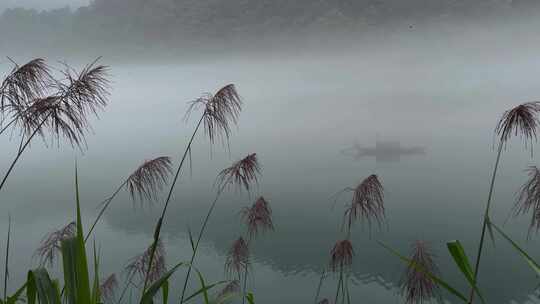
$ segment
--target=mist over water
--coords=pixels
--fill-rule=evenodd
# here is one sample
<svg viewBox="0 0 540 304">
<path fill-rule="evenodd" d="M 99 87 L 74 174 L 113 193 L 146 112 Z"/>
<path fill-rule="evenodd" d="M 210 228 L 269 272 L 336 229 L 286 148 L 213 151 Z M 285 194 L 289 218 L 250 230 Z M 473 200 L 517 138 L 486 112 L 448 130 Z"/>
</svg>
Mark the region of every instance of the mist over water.
<svg viewBox="0 0 540 304">
<path fill-rule="evenodd" d="M 163 231 L 169 266 L 191 257 L 187 228 L 197 231 L 216 190 L 212 185 L 219 170 L 250 153 L 256 152 L 263 166 L 263 177 L 251 196 L 231 191 L 220 200 L 203 241 L 203 253 L 195 261 L 209 281 L 222 280 L 224 259 L 231 243 L 242 233 L 238 212 L 262 194 L 272 205 L 276 230 L 255 241 L 253 275 L 249 282 L 260 303 L 296 303 L 313 301 L 321 269 L 329 263 L 329 253 L 336 240 L 342 237 L 340 222 L 348 197 L 334 198 L 342 188 L 354 186 L 369 174 L 378 174 L 384 186 L 388 226 L 355 226 L 352 236 L 355 249 L 353 298 L 368 303 L 401 303 L 398 288 L 404 265 L 376 243 L 378 239 L 407 254 L 414 239 L 427 240 L 435 250 L 443 277 L 461 290 L 467 289 L 446 251 L 446 241 L 460 239 L 472 260 L 476 249 L 490 175 L 495 159 L 493 129 L 502 112 L 518 103 L 539 99 L 536 12 L 517 8 L 500 19 L 485 18 L 431 22 L 405 18 L 357 33 L 342 31 L 334 35 L 311 32 L 309 37 L 262 38 L 252 45 L 209 44 L 154 49 L 151 44 L 141 53 L 120 53 L 100 45 L 80 53 L 48 49 L 41 55 L 40 49 L 14 48 L 2 53 L 20 62 L 45 55 L 51 63 L 62 59 L 78 67 L 103 54 L 100 62 L 110 66 L 113 86 L 110 106 L 92 123 L 93 131 L 88 137 L 88 149 L 83 153 L 64 144 L 57 146 L 35 141 L 12 175 L 0 201 L 0 227 L 7 227 L 7 214 L 13 218 L 12 290 L 24 280 L 28 269 L 37 265 L 33 252 L 46 232 L 67 224 L 74 217 L 74 162 L 78 162 L 84 218 L 87 227 L 98 213 L 99 205 L 142 160 L 168 154 L 176 164 L 197 121 L 182 120 L 189 101 L 234 82 L 245 103 L 237 130 L 233 130 L 229 145 L 211 147 L 204 136 L 198 136 L 193 151 L 193 171 L 185 170 L 173 198 Z M 149 205 L 132 204 L 127 193 L 120 194 L 95 232 L 102 257 L 102 274 L 121 273 L 128 260 L 149 246 L 162 201 Z M 538 281 L 523 260 L 502 239 L 486 246 L 479 281 L 488 303 L 538 303 L 534 291 Z M 507 219 L 513 205 L 516 192 L 527 176 L 522 170 L 537 163 L 537 155 L 524 150 L 517 139 L 505 149 L 494 195 L 492 219 L 534 256 L 540 256 L 537 237 L 527 240 L 528 216 Z M 0 168 L 6 167 L 17 150 L 17 134 L 0 137 Z M 328 278 L 323 286 L 322 297 L 333 297 L 336 277 Z M 184 272 L 180 270 L 170 286 L 181 286 Z M 11 68 L 6 59 L 0 67 L 3 76 Z M 442 293 L 451 302 L 456 299 Z"/>
</svg>

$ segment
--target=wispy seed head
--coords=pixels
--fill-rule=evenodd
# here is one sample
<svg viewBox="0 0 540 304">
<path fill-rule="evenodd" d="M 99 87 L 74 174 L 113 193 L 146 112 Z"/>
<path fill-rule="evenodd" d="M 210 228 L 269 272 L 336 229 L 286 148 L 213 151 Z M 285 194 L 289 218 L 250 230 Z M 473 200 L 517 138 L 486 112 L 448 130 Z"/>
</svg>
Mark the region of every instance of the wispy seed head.
<svg viewBox="0 0 540 304">
<path fill-rule="evenodd" d="M 127 180 L 126 186 L 133 200 L 135 200 L 137 196 L 141 201 L 146 199 L 146 200 L 151 201 L 156 199 L 159 192 L 167 182 L 169 177 L 172 172 L 172 169 L 170 157 L 163 156 L 150 160 L 146 161 L 142 164 L 131 174 Z"/>
<path fill-rule="evenodd" d="M 118 287 L 118 281 L 116 275 L 117 274 L 112 274 L 108 277 L 101 283 L 100 288 L 100 296 L 104 303 L 113 303 L 116 290 Z"/>
<path fill-rule="evenodd" d="M 216 295 L 217 301 L 219 303 L 220 303 L 228 297 L 232 295 L 240 293 L 241 289 L 239 280 L 236 279 L 231 281 Z"/>
<path fill-rule="evenodd" d="M 527 167 L 526 171 L 528 175 L 528 180 L 522 185 L 518 194 L 518 198 L 515 204 L 514 208 L 514 212 L 516 216 L 520 214 L 525 214 L 531 211 L 531 221 L 529 231 L 530 233 L 534 228 L 537 232 L 540 228 L 540 170 L 537 166 L 532 166 L 528 168 Z"/>
<path fill-rule="evenodd" d="M 261 172 L 261 167 L 258 161 L 256 153 L 252 153 L 247 156 L 241 160 L 236 162 L 231 166 L 222 170 L 217 176 L 216 183 L 220 189 L 221 189 L 229 185 L 235 185 L 240 189 L 244 188 L 248 193 L 252 185 L 258 183 L 258 178 Z"/>
<path fill-rule="evenodd" d="M 233 84 L 229 84 L 219 90 L 214 94 L 207 94 L 191 102 L 187 112 L 186 117 L 189 117 L 192 112 L 201 106 L 204 108 L 203 118 L 205 132 L 211 143 L 215 142 L 216 138 L 221 138 L 227 141 L 230 136 L 231 130 L 231 125 L 235 125 L 237 124 L 242 105 L 242 101 Z"/>
<path fill-rule="evenodd" d="M 246 207 L 242 209 L 241 214 L 242 218 L 247 226 L 250 237 L 256 236 L 260 232 L 264 232 L 274 230 L 274 227 L 272 219 L 272 211 L 268 202 L 261 196 L 255 202 L 251 207 Z"/>
<path fill-rule="evenodd" d="M 540 112 L 540 102 L 530 102 L 524 103 L 504 112 L 496 127 L 495 132 L 499 137 L 501 144 L 505 144 L 513 136 L 518 136 L 522 137 L 526 145 L 537 140 L 537 129 L 540 123 L 540 121 L 537 116 L 538 112 Z"/>
<path fill-rule="evenodd" d="M 233 243 L 230 249 L 226 258 L 225 267 L 225 271 L 231 278 L 235 278 L 241 274 L 243 270 L 247 269 L 250 265 L 249 254 L 249 248 L 247 243 L 241 236 Z"/>
<path fill-rule="evenodd" d="M 354 253 L 353 247 L 351 241 L 347 239 L 341 240 L 336 242 L 336 243 L 331 251 L 330 267 L 332 271 L 336 271 L 351 266 Z"/>
<path fill-rule="evenodd" d="M 144 252 L 132 258 L 128 264 L 125 268 L 128 274 L 128 278 L 135 278 L 139 280 L 133 284 L 139 285 L 144 282 L 146 273 L 148 270 L 152 248 L 150 245 Z M 161 240 L 157 241 L 154 258 L 152 264 L 152 266 L 148 275 L 148 282 L 150 283 L 154 282 L 160 278 L 166 271 L 165 250 L 164 246 Z"/>
<path fill-rule="evenodd" d="M 0 116 L 7 107 L 18 107 L 25 106 L 32 100 L 44 96 L 52 81 L 49 68 L 43 59 L 39 58 L 30 61 L 27 63 L 21 66 L 13 62 L 14 66 L 10 73 L 6 76 L 0 85 Z"/>
<path fill-rule="evenodd" d="M 72 222 L 57 230 L 55 230 L 45 235 L 35 253 L 36 256 L 39 257 L 41 265 L 46 265 L 53 266 L 57 256 L 59 254 L 61 247 L 61 241 L 71 238 L 75 236 L 76 228 L 75 222 Z"/>
<path fill-rule="evenodd" d="M 428 273 L 433 275 L 438 274 L 438 268 L 434 260 L 434 256 L 429 246 L 424 241 L 416 241 L 412 246 L 410 258 L 411 261 L 405 270 L 401 284 L 401 292 L 405 298 L 405 302 L 408 304 L 417 304 L 427 302 L 436 297 L 437 297 L 438 288 L 437 284 Z"/>
<path fill-rule="evenodd" d="M 374 219 L 379 225 L 385 220 L 385 214 L 383 186 L 376 175 L 372 175 L 364 179 L 356 188 L 347 188 L 343 191 L 348 191 L 353 192 L 353 196 L 351 202 L 344 215 L 346 225 L 349 230 L 355 221 L 360 219 L 366 221 L 370 224 Z"/>
</svg>

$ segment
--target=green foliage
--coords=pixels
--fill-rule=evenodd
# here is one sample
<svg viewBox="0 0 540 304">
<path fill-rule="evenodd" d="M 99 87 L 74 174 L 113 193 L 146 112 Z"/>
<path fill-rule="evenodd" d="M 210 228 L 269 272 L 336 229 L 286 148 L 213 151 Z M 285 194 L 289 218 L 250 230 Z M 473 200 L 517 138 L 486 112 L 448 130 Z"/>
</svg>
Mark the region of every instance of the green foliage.
<svg viewBox="0 0 540 304">
<path fill-rule="evenodd" d="M 488 227 L 492 227 L 505 239 L 509 242 L 516 251 L 520 254 L 530 267 L 535 272 L 537 276 L 540 276 L 540 265 L 528 254 L 514 241 L 507 235 L 496 225 L 489 221 L 488 223 Z"/>
<path fill-rule="evenodd" d="M 466 296 L 465 296 L 460 292 L 445 281 L 432 273 L 428 271 L 423 267 L 412 260 L 402 255 L 397 251 L 379 241 L 378 243 L 387 250 L 394 255 L 409 265 L 411 265 L 419 271 L 423 272 L 436 282 L 440 286 L 445 289 L 450 293 L 460 299 L 465 303 L 469 302 Z"/>
</svg>

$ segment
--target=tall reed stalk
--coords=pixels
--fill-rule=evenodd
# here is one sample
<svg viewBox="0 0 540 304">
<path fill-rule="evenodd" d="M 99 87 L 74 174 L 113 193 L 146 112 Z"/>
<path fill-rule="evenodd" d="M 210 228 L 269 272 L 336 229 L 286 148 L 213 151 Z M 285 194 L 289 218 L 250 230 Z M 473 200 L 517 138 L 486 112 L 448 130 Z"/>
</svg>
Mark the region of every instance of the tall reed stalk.
<svg viewBox="0 0 540 304">
<path fill-rule="evenodd" d="M 60 137 L 67 140 L 73 147 L 77 146 L 82 149 L 85 145 L 85 134 L 90 128 L 88 117 L 89 112 L 95 114 L 107 105 L 109 94 L 108 90 L 107 67 L 100 65 L 96 65 L 97 59 L 83 68 L 80 72 L 76 72 L 68 66 L 61 72 L 65 78 L 61 81 L 53 79 L 49 72 L 49 68 L 42 59 L 36 59 L 20 67 L 15 64 L 15 69 L 0 83 L 0 118 L 4 119 L 7 115 L 11 120 L 1 129 L 0 134 L 4 132 L 11 126 L 20 126 L 21 140 L 17 153 L 3 177 L 0 183 L 0 192 L 5 186 L 6 182 L 22 155 L 36 135 L 43 137 L 50 135 L 52 140 L 60 141 Z"/>
<path fill-rule="evenodd" d="M 11 217 L 12 216 L 8 215 L 8 229 L 7 240 L 5 257 L 5 261 L 4 282 L 4 303 L 6 303 L 8 297 L 7 293 L 9 274 L 9 258 L 10 248 L 11 228 Z"/>
<path fill-rule="evenodd" d="M 155 227 L 147 274 L 143 285 L 142 292 L 144 295 L 148 282 L 148 275 L 151 269 L 157 244 L 161 233 L 161 229 L 164 222 L 167 209 L 180 174 L 188 155 L 191 155 L 192 147 L 193 142 L 202 124 L 204 124 L 205 133 L 213 144 L 217 137 L 228 139 L 231 131 L 230 126 L 237 123 L 242 103 L 234 85 L 230 84 L 221 89 L 214 95 L 208 94 L 192 102 L 188 110 L 186 117 L 188 118 L 192 111 L 200 107 L 204 108 L 203 112 L 189 140 L 175 174 L 166 199 L 160 216 Z"/>
<path fill-rule="evenodd" d="M 482 253 L 484 244 L 487 225 L 490 221 L 489 215 L 491 207 L 494 188 L 497 173 L 503 149 L 512 136 L 520 136 L 523 140 L 527 149 L 529 143 L 532 155 L 533 141 L 537 141 L 537 134 L 540 121 L 537 116 L 540 111 L 540 102 L 528 102 L 519 105 L 503 113 L 495 128 L 495 132 L 498 136 L 498 147 L 496 160 L 491 179 L 487 203 L 485 208 L 481 232 L 480 241 L 478 247 L 473 278 L 476 285 L 477 283 Z M 475 289 L 471 288 L 469 299 L 469 303 L 473 302 L 475 293 Z"/>
<path fill-rule="evenodd" d="M 214 199 L 204 219 L 196 241 L 194 245 L 192 254 L 181 294 L 180 303 L 182 303 L 184 299 L 192 268 L 199 246 L 201 240 L 208 224 L 210 218 L 223 191 L 232 184 L 233 184 L 240 188 L 243 187 L 248 191 L 253 183 L 257 183 L 261 168 L 260 167 L 256 154 L 254 153 L 247 156 L 241 160 L 236 162 L 231 166 L 221 171 L 218 175 L 217 180 L 218 190 Z"/>
</svg>

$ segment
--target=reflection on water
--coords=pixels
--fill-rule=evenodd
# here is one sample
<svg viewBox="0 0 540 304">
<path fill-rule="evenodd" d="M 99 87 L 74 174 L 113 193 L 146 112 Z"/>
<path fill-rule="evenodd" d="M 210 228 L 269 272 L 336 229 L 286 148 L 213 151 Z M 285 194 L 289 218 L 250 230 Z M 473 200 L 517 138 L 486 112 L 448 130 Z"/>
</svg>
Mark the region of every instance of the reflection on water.
<svg viewBox="0 0 540 304">
<path fill-rule="evenodd" d="M 255 243 L 252 287 L 261 303 L 306 303 L 312 301 L 321 269 L 329 263 L 329 253 L 336 240 L 342 237 L 340 229 L 344 206 L 332 207 L 334 193 L 374 173 L 378 174 L 384 186 L 389 229 L 375 230 L 372 235 L 358 226 L 353 232 L 355 285 L 352 296 L 367 303 L 399 303 L 395 287 L 401 276 L 403 264 L 378 246 L 375 240 L 381 240 L 405 254 L 414 240 L 421 239 L 433 243 L 444 278 L 461 290 L 467 289 L 446 250 L 445 240 L 460 239 L 471 257 L 477 241 L 494 153 L 491 148 L 493 124 L 513 99 L 522 100 L 537 93 L 537 83 L 517 66 L 515 78 L 496 70 L 488 75 L 503 75 L 520 84 L 519 90 L 508 86 L 492 87 L 484 67 L 472 67 L 454 77 L 457 89 L 447 90 L 440 83 L 449 83 L 447 69 L 456 74 L 455 66 L 440 67 L 440 76 L 429 67 L 404 74 L 385 72 L 384 61 L 374 63 L 381 72 L 363 76 L 342 71 L 350 62 L 316 62 L 272 63 L 264 62 L 232 63 L 186 66 L 114 66 L 115 84 L 111 105 L 94 126 L 94 135 L 88 138 L 89 151 L 82 156 L 68 149 L 47 149 L 36 143 L 21 162 L 2 197 L 0 208 L 0 228 L 7 227 L 7 212 L 14 218 L 14 232 L 12 277 L 19 282 L 24 279 L 26 270 L 35 264 L 31 256 L 45 232 L 69 222 L 73 215 L 73 159 L 78 158 L 84 217 L 88 224 L 97 213 L 99 204 L 142 159 L 169 154 L 175 161 L 194 125 L 180 123 L 186 101 L 230 82 L 237 83 L 245 104 L 238 130 L 233 132 L 230 151 L 211 150 L 203 137 L 197 137 L 193 152 L 193 173 L 182 176 L 172 200 L 163 229 L 169 265 L 190 257 L 190 248 L 187 230 L 197 231 L 214 195 L 213 185 L 217 172 L 245 153 L 257 152 L 263 166 L 263 175 L 258 188 L 251 196 L 230 192 L 219 201 L 204 238 L 203 253 L 196 262 L 209 281 L 222 280 L 224 257 L 231 243 L 242 231 L 237 213 L 261 194 L 271 203 L 276 231 L 269 233 Z M 160 207 L 134 209 L 127 194 L 122 192 L 94 233 L 102 251 L 103 278 L 111 272 L 120 272 L 127 261 L 149 245 Z M 503 303 L 533 301 L 529 296 L 538 282 L 519 256 L 501 241 L 496 248 L 487 246 L 479 281 L 490 303 Z M 524 178 L 522 169 L 531 163 L 530 155 L 515 144 L 505 152 L 493 203 L 493 221 L 501 222 L 512 208 L 513 195 Z M 365 138 L 379 131 L 399 137 L 399 142 L 379 141 L 373 146 L 355 145 L 344 152 L 347 156 L 372 157 L 381 162 L 394 161 L 390 166 L 374 166 L 369 162 L 352 162 L 335 151 L 356 135 Z M 535 256 L 540 256 L 537 239 L 525 243 L 529 219 L 511 219 L 504 229 Z M 17 144 L 0 137 L 2 167 L 13 151 L 6 148 Z M 330 277 L 323 288 L 323 296 L 335 292 L 335 278 Z M 174 86 L 166 81 L 148 81 L 157 75 L 167 79 L 182 79 L 182 85 Z M 475 90 L 460 86 L 462 79 L 474 80 Z M 356 90 L 358 83 L 369 83 L 367 91 Z M 405 144 L 421 142 L 429 146 L 429 154 L 424 147 Z M 392 95 L 384 84 L 392 82 Z M 328 103 L 336 100 L 343 102 L 338 106 Z M 183 276 L 181 271 L 176 278 L 178 285 Z M 396 100 L 395 95 L 404 95 L 406 99 Z"/>
<path fill-rule="evenodd" d="M 359 160 L 363 158 L 375 157 L 376 162 L 399 162 L 402 156 L 422 155 L 426 154 L 426 148 L 421 146 L 402 147 L 400 141 L 384 141 L 376 140 L 375 146 L 367 147 L 363 146 L 358 143 L 356 143 L 351 147 L 342 150 L 341 152 L 345 155 L 350 156 L 356 160 Z"/>
</svg>

